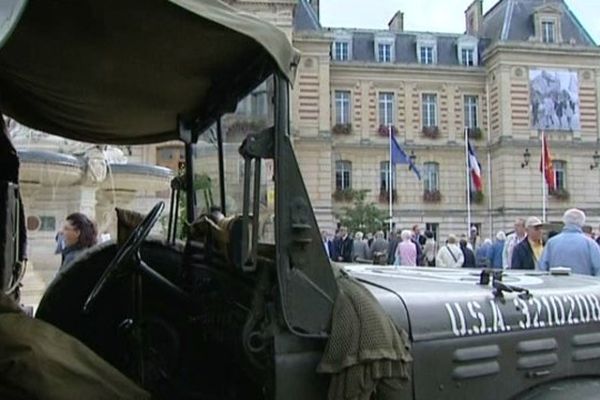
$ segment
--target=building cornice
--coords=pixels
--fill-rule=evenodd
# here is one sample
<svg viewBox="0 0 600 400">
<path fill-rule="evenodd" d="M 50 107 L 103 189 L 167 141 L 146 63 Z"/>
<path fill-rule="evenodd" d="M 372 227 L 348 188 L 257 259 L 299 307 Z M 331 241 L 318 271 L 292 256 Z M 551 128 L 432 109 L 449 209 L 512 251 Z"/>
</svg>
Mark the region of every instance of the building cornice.
<svg viewBox="0 0 600 400">
<path fill-rule="evenodd" d="M 458 76 L 473 77 L 485 77 L 486 71 L 484 67 L 440 66 L 442 65 L 432 66 L 426 66 L 418 64 L 410 64 L 400 63 L 388 64 L 372 62 L 360 62 L 356 61 L 344 62 L 339 62 L 331 61 L 331 72 L 363 72 L 368 71 L 370 75 L 379 73 L 390 74 L 401 72 L 406 73 L 425 74 L 437 76 L 440 75 L 444 76 L 450 74 L 454 77 Z"/>
<path fill-rule="evenodd" d="M 555 56 L 585 57 L 586 56 L 600 58 L 600 47 L 581 46 L 558 44 L 547 44 L 523 42 L 497 42 L 488 48 L 483 54 L 482 59 L 484 63 L 495 56 L 501 53 L 522 54 L 526 55 Z"/>
<path fill-rule="evenodd" d="M 307 32 L 294 32 L 292 40 L 294 42 L 298 42 L 303 43 L 301 42 L 314 43 L 321 43 L 329 45 L 333 39 L 319 35 L 315 35 L 311 32 L 305 31 Z"/>
</svg>

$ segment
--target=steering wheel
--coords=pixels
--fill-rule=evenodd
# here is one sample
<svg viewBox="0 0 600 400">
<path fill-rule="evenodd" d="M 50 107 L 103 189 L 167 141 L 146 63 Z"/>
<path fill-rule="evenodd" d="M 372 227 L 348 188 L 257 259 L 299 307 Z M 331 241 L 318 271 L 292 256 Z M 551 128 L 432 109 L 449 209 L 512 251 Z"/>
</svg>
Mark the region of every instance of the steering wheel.
<svg viewBox="0 0 600 400">
<path fill-rule="evenodd" d="M 164 202 L 159 201 L 146 216 L 142 222 L 135 228 L 126 241 L 120 248 L 116 255 L 101 276 L 85 302 L 83 309 L 84 312 L 88 312 L 92 308 L 96 301 L 99 294 L 114 277 L 119 274 L 129 260 L 137 253 L 142 244 L 158 220 L 165 206 Z"/>
</svg>

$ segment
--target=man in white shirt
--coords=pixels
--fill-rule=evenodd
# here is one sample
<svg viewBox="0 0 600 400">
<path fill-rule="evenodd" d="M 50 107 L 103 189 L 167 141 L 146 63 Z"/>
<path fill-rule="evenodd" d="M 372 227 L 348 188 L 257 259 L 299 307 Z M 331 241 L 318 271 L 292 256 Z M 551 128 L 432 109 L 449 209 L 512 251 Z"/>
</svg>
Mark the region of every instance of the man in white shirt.
<svg viewBox="0 0 600 400">
<path fill-rule="evenodd" d="M 522 218 L 517 218 L 514 224 L 514 232 L 507 236 L 504 247 L 503 252 L 503 269 L 511 269 L 511 264 L 512 256 L 514 248 L 526 237 L 525 220 Z"/>
</svg>

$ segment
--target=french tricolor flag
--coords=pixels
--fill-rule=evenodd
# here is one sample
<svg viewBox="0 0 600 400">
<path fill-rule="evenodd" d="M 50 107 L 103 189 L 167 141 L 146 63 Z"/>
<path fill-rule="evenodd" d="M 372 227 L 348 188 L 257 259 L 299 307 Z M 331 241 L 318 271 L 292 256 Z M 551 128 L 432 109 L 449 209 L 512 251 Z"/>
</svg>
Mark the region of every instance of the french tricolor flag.
<svg viewBox="0 0 600 400">
<path fill-rule="evenodd" d="M 483 192 L 483 185 L 481 173 L 481 166 L 471 145 L 468 141 L 468 163 L 469 171 L 471 176 L 472 182 L 476 192 Z"/>
</svg>

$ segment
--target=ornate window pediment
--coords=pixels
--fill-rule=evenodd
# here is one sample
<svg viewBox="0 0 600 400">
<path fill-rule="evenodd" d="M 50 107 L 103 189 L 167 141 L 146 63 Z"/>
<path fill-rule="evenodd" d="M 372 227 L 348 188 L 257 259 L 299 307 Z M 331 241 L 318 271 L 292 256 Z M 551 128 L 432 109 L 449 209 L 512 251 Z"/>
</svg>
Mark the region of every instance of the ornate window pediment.
<svg viewBox="0 0 600 400">
<path fill-rule="evenodd" d="M 533 15 L 534 19 L 535 40 L 545 43 L 561 43 L 562 41 L 561 17 L 563 12 L 559 6 L 551 4 L 545 4 L 537 8 L 536 8 Z"/>
</svg>

